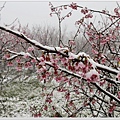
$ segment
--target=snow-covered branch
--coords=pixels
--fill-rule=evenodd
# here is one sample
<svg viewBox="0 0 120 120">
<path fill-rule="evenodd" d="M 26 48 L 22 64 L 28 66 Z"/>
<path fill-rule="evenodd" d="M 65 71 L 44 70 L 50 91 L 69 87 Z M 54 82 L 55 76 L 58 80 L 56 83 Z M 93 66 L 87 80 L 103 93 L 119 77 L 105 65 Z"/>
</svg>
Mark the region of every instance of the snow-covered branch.
<svg viewBox="0 0 120 120">
<path fill-rule="evenodd" d="M 32 40 L 23 34 L 24 33 L 17 32 L 8 28 L 4 27 L 1 27 L 0 25 L 0 29 L 10 33 L 17 36 L 18 37 L 22 38 L 24 40 L 29 43 L 42 50 L 44 50 L 51 53 L 58 53 L 66 57 L 68 57 L 68 55 L 63 52 L 68 51 L 68 48 L 64 48 L 56 47 L 45 46 L 35 40 Z"/>
<path fill-rule="evenodd" d="M 98 69 L 106 71 L 113 74 L 117 75 L 119 71 L 111 68 L 104 65 L 102 65 L 98 63 L 96 63 L 92 58 L 91 60 L 90 56 L 83 52 L 81 52 L 76 55 L 73 53 L 69 52 L 69 49 L 68 48 L 54 47 L 45 46 L 35 40 L 32 40 L 23 34 L 24 33 L 17 32 L 8 28 L 4 27 L 1 27 L 0 25 L 0 29 L 10 33 L 19 37 L 23 39 L 29 43 L 37 47 L 42 50 L 44 50 L 51 53 L 57 53 L 64 56 L 65 57 L 71 57 L 76 60 L 78 61 L 81 55 L 82 56 L 87 57 L 87 58 L 92 65 L 96 66 L 97 69 L 98 67 Z"/>
<path fill-rule="evenodd" d="M 88 59 L 90 63 L 98 68 L 98 69 L 103 70 L 116 75 L 120 72 L 119 71 L 112 68 L 108 67 L 104 65 L 102 65 L 96 62 L 92 59 Z"/>
<path fill-rule="evenodd" d="M 94 85 L 102 92 L 109 96 L 109 97 L 114 99 L 114 100 L 118 102 L 119 105 L 120 103 L 120 99 L 115 96 L 109 92 L 103 89 L 102 90 L 102 86 L 101 88 L 97 83 L 91 83 Z"/>
<path fill-rule="evenodd" d="M 115 96 L 109 92 L 105 90 L 96 83 L 92 82 L 90 83 L 93 84 L 95 86 L 101 91 L 105 94 L 109 96 L 111 98 L 112 98 L 119 103 L 120 103 L 120 99 L 119 99 Z M 78 74 L 74 73 L 73 72 L 66 69 L 58 66 L 58 70 L 59 70 L 69 75 L 76 77 L 85 81 L 87 81 L 87 80 Z M 37 59 L 31 55 L 32 54 L 22 52 L 18 53 L 13 51 L 7 50 L 8 51 L 13 54 L 16 54 L 14 55 L 7 59 L 7 60 L 11 60 L 16 57 L 19 56 L 25 56 L 26 55 L 33 59 Z M 54 68 L 53 64 L 50 62 L 45 61 L 45 64 L 49 66 Z M 40 62 L 40 60 L 38 57 L 37 60 L 38 61 Z M 111 81 L 117 83 L 117 81 L 115 82 L 116 81 Z"/>
<path fill-rule="evenodd" d="M 31 58 L 35 58 L 31 55 L 29 54 L 31 53 L 26 52 L 28 53 L 22 52 L 18 53 L 10 50 L 9 49 L 5 50 L 10 53 L 14 54 L 16 54 L 6 59 L 9 60 L 7 61 L 12 60 L 19 56 L 26 56 L 26 55 L 30 57 Z"/>
</svg>

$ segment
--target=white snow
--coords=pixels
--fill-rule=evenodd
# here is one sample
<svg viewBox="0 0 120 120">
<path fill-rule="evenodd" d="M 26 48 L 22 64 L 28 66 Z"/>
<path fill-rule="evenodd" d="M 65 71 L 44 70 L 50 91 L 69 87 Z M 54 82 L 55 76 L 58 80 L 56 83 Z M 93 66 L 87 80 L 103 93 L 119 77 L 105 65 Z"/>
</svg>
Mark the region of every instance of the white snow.
<svg viewBox="0 0 120 120">
<path fill-rule="evenodd" d="M 9 58 L 7 58 L 7 60 L 11 60 L 17 57 L 19 55 L 14 55 Z"/>
<path fill-rule="evenodd" d="M 101 68 L 105 70 L 108 70 L 117 74 L 119 73 L 119 71 L 111 68 L 107 66 L 103 65 L 100 64 L 95 62 L 93 59 L 89 58 L 88 57 L 89 62 L 95 67 L 97 67 Z"/>
<path fill-rule="evenodd" d="M 97 75 L 99 80 L 99 74 L 95 69 L 91 69 L 87 74 L 86 72 L 86 79 L 90 79 L 93 74 Z"/>
</svg>

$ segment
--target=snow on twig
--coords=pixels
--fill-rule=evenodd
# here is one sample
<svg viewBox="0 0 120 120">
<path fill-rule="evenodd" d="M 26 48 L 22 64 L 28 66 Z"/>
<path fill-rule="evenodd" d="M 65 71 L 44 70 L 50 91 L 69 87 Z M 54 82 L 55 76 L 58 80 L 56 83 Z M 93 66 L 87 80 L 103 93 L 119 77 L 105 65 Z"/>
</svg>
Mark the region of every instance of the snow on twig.
<svg viewBox="0 0 120 120">
<path fill-rule="evenodd" d="M 119 71 L 104 65 L 102 65 L 96 62 L 92 59 L 91 59 L 89 55 L 83 52 L 81 52 L 76 55 L 73 53 L 69 52 L 68 54 L 71 58 L 76 59 L 77 59 L 81 56 L 87 57 L 87 60 L 92 64 L 93 68 L 98 68 L 98 69 L 106 71 L 116 75 L 120 72 Z"/>
<path fill-rule="evenodd" d="M 19 53 L 17 52 L 12 51 L 8 49 L 5 51 L 11 52 L 9 53 L 16 54 L 6 59 L 8 60 L 12 60 L 19 56 L 25 56 L 26 55 L 30 57 L 31 58 L 35 58 L 29 54 L 31 53 L 26 52 L 28 53 L 22 52 Z"/>
<path fill-rule="evenodd" d="M 120 72 L 119 71 L 111 68 L 107 66 L 103 65 L 100 64 L 94 61 L 93 59 L 89 58 L 88 59 L 88 60 L 91 64 L 95 66 L 99 69 L 102 70 L 107 71 L 116 75 Z"/>
</svg>

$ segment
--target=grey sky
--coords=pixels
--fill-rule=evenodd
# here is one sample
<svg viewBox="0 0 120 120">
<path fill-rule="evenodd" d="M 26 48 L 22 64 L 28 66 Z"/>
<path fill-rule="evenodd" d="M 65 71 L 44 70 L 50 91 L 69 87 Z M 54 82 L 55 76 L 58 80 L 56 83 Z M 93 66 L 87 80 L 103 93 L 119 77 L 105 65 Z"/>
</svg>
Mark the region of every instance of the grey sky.
<svg viewBox="0 0 120 120">
<path fill-rule="evenodd" d="M 18 18 L 21 24 L 22 25 L 26 25 L 28 23 L 30 27 L 34 25 L 43 25 L 57 26 L 58 20 L 57 22 L 57 17 L 55 15 L 52 17 L 50 17 L 49 12 L 50 14 L 49 3 L 50 2 L 39 2 L 41 1 L 35 2 L 9 2 L 9 0 L 6 4 L 4 9 L 0 12 L 1 16 L 0 25 L 6 24 L 10 24 L 11 23 L 17 18 Z M 96 1 L 90 2 L 86 1 L 86 2 L 81 1 L 79 2 L 75 2 L 82 6 L 85 6 L 92 9 L 98 10 L 105 9 L 105 8 L 111 11 L 117 6 L 116 2 L 114 1 L 108 2 L 110 1 L 103 2 L 105 1 L 98 2 L 94 2 Z M 78 11 L 77 12 L 75 11 L 72 17 L 63 21 L 63 26 L 67 27 L 70 30 L 75 28 L 74 25 L 76 19 L 77 21 L 80 17 Z M 65 2 L 55 1 L 57 2 L 52 2 L 54 6 L 55 5 L 68 4 L 72 2 L 73 1 Z M 3 2 L 0 2 L 0 6 L 4 5 L 3 4 Z"/>
</svg>

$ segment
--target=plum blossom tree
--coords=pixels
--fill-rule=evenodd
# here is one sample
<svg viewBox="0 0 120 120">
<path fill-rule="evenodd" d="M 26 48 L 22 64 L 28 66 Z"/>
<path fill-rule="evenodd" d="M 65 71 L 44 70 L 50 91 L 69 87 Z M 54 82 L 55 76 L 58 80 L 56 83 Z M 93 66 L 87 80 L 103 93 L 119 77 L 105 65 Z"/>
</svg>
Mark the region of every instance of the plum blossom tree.
<svg viewBox="0 0 120 120">
<path fill-rule="evenodd" d="M 120 116 L 120 39 L 119 41 L 120 33 L 119 34 L 120 26 L 119 27 L 120 20 L 120 10 L 119 6 L 114 9 L 114 14 L 110 13 L 106 10 L 99 11 L 80 6 L 76 3 L 72 3 L 67 5 L 61 5 L 56 7 L 51 3 L 49 3 L 51 11 L 50 15 L 52 16 L 53 14 L 57 15 L 59 23 L 59 34 L 57 46 L 44 45 L 36 40 L 32 39 L 32 35 L 28 34 L 24 31 L 12 29 L 7 27 L 0 26 L 1 31 L 4 31 L 5 36 L 3 35 L 0 40 L 3 45 L 0 49 L 4 50 L 4 55 L 2 59 L 6 61 L 7 66 L 14 67 L 16 71 L 21 72 L 26 69 L 31 68 L 35 65 L 35 72 L 39 81 L 44 85 L 42 93 L 44 97 L 43 104 L 38 112 L 33 114 L 34 117 L 40 117 L 46 113 L 51 111 L 54 112 L 54 117 L 109 117 L 113 117 Z M 61 36 L 62 36 L 61 25 L 62 21 L 72 16 L 73 12 L 78 10 L 81 17 L 75 24 L 78 28 L 73 38 L 68 40 L 68 44 L 65 44 Z M 76 43 L 82 41 L 77 41 L 77 37 L 80 35 L 84 37 L 85 42 L 87 43 L 83 45 L 83 49 L 86 46 L 90 46 L 91 50 L 87 54 L 79 48 L 76 48 Z M 94 14 L 98 14 L 103 19 L 96 24 L 93 23 Z M 61 14 L 63 10 L 68 10 L 67 14 L 63 16 Z M 31 112 L 32 111 L 36 109 L 31 108 Z M 44 42 L 46 39 L 44 37 Z"/>
</svg>

